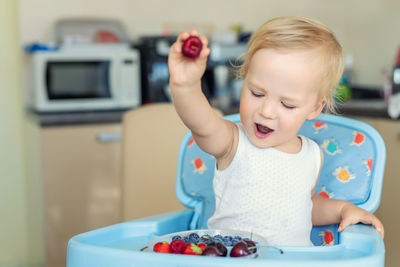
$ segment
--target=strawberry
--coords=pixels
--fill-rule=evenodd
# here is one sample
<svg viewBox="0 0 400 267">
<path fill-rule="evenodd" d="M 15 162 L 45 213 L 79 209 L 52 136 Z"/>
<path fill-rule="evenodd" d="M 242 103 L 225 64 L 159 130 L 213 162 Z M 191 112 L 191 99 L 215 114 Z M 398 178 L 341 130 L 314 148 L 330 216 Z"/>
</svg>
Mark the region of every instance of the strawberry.
<svg viewBox="0 0 400 267">
<path fill-rule="evenodd" d="M 201 255 L 202 253 L 202 249 L 200 247 L 193 243 L 188 243 L 186 246 L 184 251 L 183 254 L 190 255 Z"/>
<path fill-rule="evenodd" d="M 161 241 L 163 242 L 159 242 L 154 245 L 153 250 L 154 252 L 163 253 L 171 253 L 171 248 L 169 243 L 165 241 Z"/>
<path fill-rule="evenodd" d="M 201 248 L 202 251 L 204 251 L 207 246 L 208 245 L 202 242 L 198 243 L 197 246 Z"/>
<path fill-rule="evenodd" d="M 186 245 L 186 243 L 182 240 L 173 240 L 170 244 L 171 252 L 175 254 L 182 254 L 184 252 Z"/>
</svg>

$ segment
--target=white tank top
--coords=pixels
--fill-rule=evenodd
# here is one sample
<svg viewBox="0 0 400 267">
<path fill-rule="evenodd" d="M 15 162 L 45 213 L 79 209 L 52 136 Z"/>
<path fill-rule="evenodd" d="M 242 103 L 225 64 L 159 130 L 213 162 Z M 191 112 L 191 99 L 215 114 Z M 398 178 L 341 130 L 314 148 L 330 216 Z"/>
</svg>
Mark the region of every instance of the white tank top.
<svg viewBox="0 0 400 267">
<path fill-rule="evenodd" d="M 236 154 L 228 167 L 221 171 L 215 169 L 215 176 L 213 182 L 216 204 L 215 211 L 208 221 L 208 228 L 213 229 L 221 229 L 244 230 L 264 236 L 270 245 L 279 246 L 311 246 L 310 235 L 312 224 L 311 218 L 312 206 L 311 192 L 316 183 L 321 164 L 320 147 L 313 141 L 303 136 L 299 136 L 302 142 L 302 147 L 300 152 L 293 154 L 282 152 L 272 148 L 258 148 L 251 143 L 242 125 L 238 123 L 239 133 L 239 139 Z"/>
</svg>

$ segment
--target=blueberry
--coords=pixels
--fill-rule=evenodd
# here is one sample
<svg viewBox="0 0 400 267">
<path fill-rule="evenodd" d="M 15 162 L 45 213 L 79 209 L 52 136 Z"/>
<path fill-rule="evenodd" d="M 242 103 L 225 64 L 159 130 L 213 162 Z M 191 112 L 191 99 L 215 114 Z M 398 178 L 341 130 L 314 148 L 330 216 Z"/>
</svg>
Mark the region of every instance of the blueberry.
<svg viewBox="0 0 400 267">
<path fill-rule="evenodd" d="M 177 235 L 176 235 L 172 237 L 172 241 L 176 240 L 180 240 L 183 238 L 181 236 Z"/>
<path fill-rule="evenodd" d="M 220 235 L 216 235 L 213 237 L 214 241 L 219 242 L 221 242 L 222 244 L 223 240 L 223 237 Z"/>
<path fill-rule="evenodd" d="M 200 238 L 198 234 L 194 233 L 193 233 L 189 235 L 188 238 L 190 243 L 198 243 L 200 240 Z"/>
<path fill-rule="evenodd" d="M 198 240 L 200 239 L 199 235 L 196 233 L 192 233 L 189 235 L 189 239 Z"/>
<path fill-rule="evenodd" d="M 232 236 L 226 235 L 228 236 L 224 236 L 223 239 L 225 240 L 229 240 L 229 241 L 233 239 Z"/>
<path fill-rule="evenodd" d="M 191 243 L 189 241 L 189 237 L 187 236 L 186 235 L 183 239 L 184 242 L 187 243 Z"/>
<path fill-rule="evenodd" d="M 241 240 L 243 239 L 239 236 L 234 236 L 233 239 Z"/>
</svg>

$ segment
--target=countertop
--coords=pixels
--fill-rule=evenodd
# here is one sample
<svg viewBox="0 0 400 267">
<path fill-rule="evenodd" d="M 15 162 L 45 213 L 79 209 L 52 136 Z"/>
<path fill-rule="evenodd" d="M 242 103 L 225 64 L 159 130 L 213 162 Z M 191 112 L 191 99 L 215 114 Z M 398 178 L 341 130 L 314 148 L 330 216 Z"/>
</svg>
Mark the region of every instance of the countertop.
<svg viewBox="0 0 400 267">
<path fill-rule="evenodd" d="M 377 117 L 390 119 L 390 118 L 387 112 L 387 101 L 380 99 L 370 99 L 366 100 L 352 100 L 337 104 L 337 114 L 345 116 L 358 116 Z M 233 108 L 224 110 L 224 114 L 232 114 L 238 112 L 238 108 Z"/>
<path fill-rule="evenodd" d="M 113 110 L 101 111 L 63 112 L 49 112 L 43 113 L 37 112 L 30 110 L 26 111 L 36 120 L 39 125 L 43 127 L 50 126 L 56 126 L 76 124 L 85 124 L 108 123 L 120 123 L 122 120 L 123 114 L 128 110 L 124 109 L 125 110 Z"/>
<path fill-rule="evenodd" d="M 377 117 L 390 119 L 390 118 L 387 112 L 388 102 L 384 100 L 380 99 L 370 99 L 368 100 L 352 100 L 342 103 L 338 104 L 338 115 L 346 116 L 347 115 L 358 116 Z"/>
<path fill-rule="evenodd" d="M 28 110 L 29 113 L 34 116 L 40 126 L 52 126 L 76 124 L 105 123 L 121 123 L 123 114 L 128 110 L 97 111 L 73 112 L 59 112 L 39 113 Z M 387 113 L 387 101 L 379 99 L 371 99 L 367 100 L 352 100 L 339 104 L 338 105 L 338 115 L 349 116 L 361 116 L 387 118 L 390 119 Z M 222 111 L 225 115 L 236 113 L 239 111 L 238 107 L 233 107 Z"/>
</svg>

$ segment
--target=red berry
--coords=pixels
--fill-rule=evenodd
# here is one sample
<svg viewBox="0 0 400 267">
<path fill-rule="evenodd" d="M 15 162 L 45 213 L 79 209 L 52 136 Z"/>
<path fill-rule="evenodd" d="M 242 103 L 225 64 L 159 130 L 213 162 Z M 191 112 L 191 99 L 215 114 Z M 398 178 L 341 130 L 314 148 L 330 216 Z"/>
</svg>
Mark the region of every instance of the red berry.
<svg viewBox="0 0 400 267">
<path fill-rule="evenodd" d="M 187 243 L 184 251 L 183 254 L 190 255 L 201 255 L 202 253 L 202 249 L 195 244 L 193 243 L 188 243 L 188 245 Z"/>
<path fill-rule="evenodd" d="M 155 252 L 162 253 L 171 253 L 171 251 L 170 244 L 168 242 L 164 241 L 156 243 L 153 247 L 153 251 Z"/>
<path fill-rule="evenodd" d="M 202 242 L 200 243 L 199 243 L 196 245 L 202 249 L 202 251 L 204 251 L 207 246 L 208 245 Z"/>
<path fill-rule="evenodd" d="M 186 243 L 182 240 L 175 240 L 170 243 L 171 251 L 172 253 L 177 254 L 182 254 L 184 252 L 186 245 Z"/>
<path fill-rule="evenodd" d="M 182 51 L 183 55 L 190 58 L 194 58 L 198 57 L 202 49 L 203 44 L 199 37 L 195 36 L 189 36 L 184 42 L 182 46 Z"/>
</svg>

